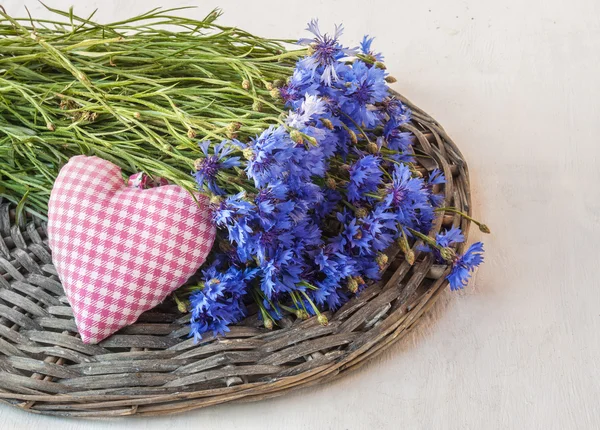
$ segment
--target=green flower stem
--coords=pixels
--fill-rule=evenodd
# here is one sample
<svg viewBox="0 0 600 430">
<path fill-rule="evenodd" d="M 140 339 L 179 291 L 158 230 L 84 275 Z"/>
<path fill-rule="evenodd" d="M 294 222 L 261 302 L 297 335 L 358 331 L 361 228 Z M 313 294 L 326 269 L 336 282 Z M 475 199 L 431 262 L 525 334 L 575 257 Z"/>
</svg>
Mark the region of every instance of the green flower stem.
<svg viewBox="0 0 600 430">
<path fill-rule="evenodd" d="M 433 247 L 439 250 L 441 250 L 444 248 L 437 244 L 437 243 L 434 239 L 421 233 L 418 231 L 408 227 L 406 227 L 407 230 L 420 239 L 425 243 L 428 245 Z"/>
<path fill-rule="evenodd" d="M 305 49 L 287 51 L 282 44 L 291 41 L 265 39 L 235 28 L 217 25 L 213 22 L 221 13 L 215 10 L 201 21 L 173 15 L 178 9 L 162 10 L 156 9 L 131 19 L 105 24 L 93 23 L 93 15 L 80 17 L 69 11 L 46 8 L 56 16 L 49 19 L 12 18 L 0 9 L 0 105 L 3 113 L 0 119 L 0 195 L 15 203 L 25 201 L 25 211 L 42 213 L 46 210 L 49 193 L 58 171 L 72 156 L 82 154 L 100 156 L 122 167 L 124 176 L 142 170 L 152 176 L 160 176 L 191 191 L 197 187 L 191 173 L 194 160 L 203 156 L 196 142 L 211 138 L 214 143 L 234 137 L 244 142 L 272 125 L 284 125 L 281 115 L 286 111 L 281 101 L 273 100 L 267 88 L 274 80 L 287 78 L 292 74 L 296 60 L 306 53 Z M 254 184 L 245 178 L 226 175 L 217 179 L 225 190 L 255 192 Z M 245 79 L 252 84 L 246 90 L 242 84 Z M 234 123 L 242 124 L 233 132 L 230 125 Z M 28 189 L 27 200 L 21 200 Z"/>
<path fill-rule="evenodd" d="M 448 212 L 455 213 L 463 217 L 476 224 L 483 233 L 489 234 L 491 231 L 487 225 L 471 217 L 467 214 L 453 207 L 443 207 L 439 208 L 435 208 L 435 212 Z"/>
</svg>

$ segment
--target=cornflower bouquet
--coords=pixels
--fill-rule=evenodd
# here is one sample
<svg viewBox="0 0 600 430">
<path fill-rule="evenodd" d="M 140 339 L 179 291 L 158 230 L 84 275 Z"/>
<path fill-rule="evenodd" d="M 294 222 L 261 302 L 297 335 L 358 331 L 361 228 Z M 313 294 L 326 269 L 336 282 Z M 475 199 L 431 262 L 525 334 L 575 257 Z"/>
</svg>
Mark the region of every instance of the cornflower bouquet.
<svg viewBox="0 0 600 430">
<path fill-rule="evenodd" d="M 473 270 L 483 261 L 483 244 L 475 243 L 461 256 L 450 247 L 465 240 L 459 228 L 452 228 L 433 237 L 427 236 L 438 213 L 457 209 L 444 206 L 444 197 L 439 192 L 446 179 L 441 171 L 420 169 L 408 126 L 412 114 L 387 86 L 396 80 L 387 73 L 383 56 L 372 48 L 373 38 L 365 36 L 357 47 L 346 47 L 341 43 L 342 27 L 337 25 L 332 34 L 321 33 L 316 19 L 307 25 L 312 38 L 296 41 L 303 48 L 286 50 L 288 40 L 269 40 L 214 23 L 220 12 L 214 11 L 201 21 L 172 16 L 169 11 L 154 11 L 126 21 L 101 26 L 70 12 L 53 11 L 70 22 L 17 20 L 5 14 L 0 29 L 0 101 L 2 105 L 0 147 L 0 194 L 24 210 L 43 216 L 52 183 L 61 165 L 75 154 L 94 154 L 118 164 L 125 173 L 142 172 L 208 195 L 218 236 L 197 284 L 185 286 L 173 295 L 181 311 L 190 312 L 191 335 L 198 339 L 210 331 L 220 335 L 247 316 L 247 304 L 255 302 L 264 326 L 270 328 L 288 312 L 303 318 L 315 316 L 326 325 L 324 310 L 335 310 L 378 278 L 388 264 L 387 249 L 397 245 L 410 265 L 416 260 L 410 244 L 419 238 L 437 261 L 453 265 L 448 279 L 452 290 L 464 288 Z M 486 233 L 488 227 L 472 219 Z M 165 24 L 177 30 L 164 30 Z"/>
</svg>

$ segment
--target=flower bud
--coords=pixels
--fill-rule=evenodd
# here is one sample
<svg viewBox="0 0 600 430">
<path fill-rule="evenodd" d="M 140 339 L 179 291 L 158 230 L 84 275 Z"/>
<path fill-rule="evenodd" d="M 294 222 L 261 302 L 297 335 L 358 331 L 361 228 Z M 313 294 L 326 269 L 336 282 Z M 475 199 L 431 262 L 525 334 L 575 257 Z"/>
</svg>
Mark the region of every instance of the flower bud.
<svg viewBox="0 0 600 430">
<path fill-rule="evenodd" d="M 355 294 L 358 290 L 358 283 L 355 278 L 350 278 L 348 281 L 348 289 L 351 293 Z"/>
<path fill-rule="evenodd" d="M 405 258 L 406 260 L 411 266 L 414 265 L 415 261 L 415 253 L 411 250 L 413 249 L 408 249 L 405 253 Z"/>
<path fill-rule="evenodd" d="M 305 310 L 301 309 L 297 309 L 295 312 L 297 318 L 304 320 L 309 318 L 309 315 Z"/>
<path fill-rule="evenodd" d="M 372 142 L 370 142 L 367 146 L 367 151 L 372 154 L 375 154 L 379 152 L 379 148 L 376 143 Z"/>
<path fill-rule="evenodd" d="M 323 326 L 324 326 L 328 325 L 328 321 L 327 317 L 323 314 L 319 314 L 317 318 L 319 323 Z"/>
<path fill-rule="evenodd" d="M 47 122 L 46 126 L 48 130 L 53 131 L 55 131 L 55 127 L 51 122 Z"/>
<path fill-rule="evenodd" d="M 257 100 L 255 100 L 252 106 L 252 110 L 256 111 L 257 112 L 262 112 L 263 108 L 263 104 L 261 101 Z"/>
<path fill-rule="evenodd" d="M 228 125 L 228 129 L 232 130 L 233 131 L 239 131 L 242 126 L 243 125 L 239 122 L 235 121 L 236 122 L 233 122 Z"/>
<path fill-rule="evenodd" d="M 359 284 L 355 278 L 351 277 L 348 282 L 348 288 L 350 292 L 355 293 L 358 291 Z"/>
<path fill-rule="evenodd" d="M 349 171 L 351 168 L 351 166 L 347 164 L 342 164 L 340 167 L 341 169 L 345 171 Z"/>
<path fill-rule="evenodd" d="M 330 177 L 329 176 L 326 180 L 326 183 L 327 187 L 333 190 L 335 190 L 337 186 L 337 184 L 334 178 Z"/>
<path fill-rule="evenodd" d="M 369 214 L 369 212 L 367 208 L 363 207 L 359 207 L 355 212 L 356 216 L 359 218 L 366 218 Z"/>
<path fill-rule="evenodd" d="M 270 94 L 272 98 L 277 99 L 281 99 L 281 94 L 279 89 L 278 88 L 274 88 L 270 90 Z"/>
<path fill-rule="evenodd" d="M 180 313 L 187 313 L 188 310 L 187 301 L 182 301 L 178 299 L 176 299 L 177 308 Z"/>
<path fill-rule="evenodd" d="M 274 88 L 272 83 L 268 82 L 265 83 L 265 88 L 270 91 Z"/>
<path fill-rule="evenodd" d="M 254 156 L 254 154 L 252 148 L 248 147 L 242 150 L 242 153 L 245 159 L 248 160 L 252 160 Z"/>
<path fill-rule="evenodd" d="M 396 240 L 396 242 L 401 252 L 406 253 L 408 250 L 408 244 L 406 240 L 405 240 L 403 236 L 399 236 Z"/>
<path fill-rule="evenodd" d="M 318 145 L 318 143 L 317 139 L 312 136 L 304 136 L 304 137 L 311 145 L 316 146 Z"/>
<path fill-rule="evenodd" d="M 492 233 L 491 232 L 489 228 L 486 224 L 481 223 L 478 225 L 481 232 L 488 234 Z"/>
<path fill-rule="evenodd" d="M 391 84 L 397 82 L 397 79 L 394 77 L 390 75 L 389 75 L 385 77 L 385 80 L 386 82 Z"/>
<path fill-rule="evenodd" d="M 246 90 L 248 90 L 250 87 L 250 82 L 246 79 L 245 78 L 242 82 L 242 88 Z"/>
<path fill-rule="evenodd" d="M 443 259 L 449 262 L 453 261 L 456 257 L 456 253 L 453 249 L 448 247 L 445 247 L 440 250 L 440 254 Z"/>
<path fill-rule="evenodd" d="M 141 114 L 140 112 L 136 112 L 133 114 L 134 118 L 139 119 L 141 118 Z"/>
<path fill-rule="evenodd" d="M 193 129 L 189 128 L 191 129 L 188 129 L 187 134 L 188 138 L 193 139 L 196 137 L 196 133 Z"/>
<path fill-rule="evenodd" d="M 210 23 L 217 19 L 219 16 L 219 11 L 217 10 L 213 10 L 209 15 L 208 14 L 204 20 L 205 22 Z"/>
<path fill-rule="evenodd" d="M 348 133 L 351 141 L 353 144 L 357 144 L 358 140 L 356 135 L 353 130 L 348 129 Z"/>
<path fill-rule="evenodd" d="M 386 68 L 385 64 L 381 62 L 377 61 L 379 62 L 375 62 L 375 67 L 380 69 L 385 70 Z"/>
<path fill-rule="evenodd" d="M 304 142 L 303 138 L 302 133 L 295 129 L 290 132 L 290 136 L 291 140 L 298 144 L 302 144 Z"/>
<path fill-rule="evenodd" d="M 333 131 L 334 127 L 332 123 L 329 119 L 325 118 L 321 118 L 321 121 L 326 128 Z"/>
<path fill-rule="evenodd" d="M 384 253 L 379 252 L 375 260 L 381 270 L 383 270 L 387 264 L 389 260 L 388 256 Z"/>
<path fill-rule="evenodd" d="M 284 86 L 286 82 L 283 79 L 279 78 L 280 79 L 275 79 L 273 82 L 273 87 L 278 88 L 280 88 Z"/>
<path fill-rule="evenodd" d="M 269 330 L 273 329 L 273 321 L 270 319 L 265 319 L 263 323 L 265 328 Z"/>
<path fill-rule="evenodd" d="M 358 230 L 356 234 L 353 237 L 357 240 L 358 240 L 362 239 L 363 235 L 361 230 Z"/>
</svg>

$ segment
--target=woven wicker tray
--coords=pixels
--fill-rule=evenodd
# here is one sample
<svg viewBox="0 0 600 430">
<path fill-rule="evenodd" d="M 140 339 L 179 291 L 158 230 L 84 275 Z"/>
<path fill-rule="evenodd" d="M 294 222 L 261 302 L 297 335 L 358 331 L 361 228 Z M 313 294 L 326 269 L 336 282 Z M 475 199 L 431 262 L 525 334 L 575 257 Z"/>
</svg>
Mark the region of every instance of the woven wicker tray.
<svg viewBox="0 0 600 430">
<path fill-rule="evenodd" d="M 358 367 L 404 336 L 434 303 L 447 285 L 448 266 L 434 266 L 430 255 L 419 252 L 415 243 L 416 263 L 411 267 L 395 247 L 389 250 L 389 264 L 381 282 L 368 288 L 332 315 L 327 313 L 330 323 L 323 327 L 313 318 L 303 321 L 284 318 L 279 329 L 267 330 L 259 325 L 256 315 L 249 317 L 223 338 L 206 337 L 198 344 L 188 337 L 187 317 L 182 318 L 170 300 L 141 316 L 138 321 L 97 345 L 85 345 L 79 339 L 72 313 L 52 263 L 47 243 L 45 223 L 38 219 L 21 217 L 19 225 L 14 225 L 14 207 L 0 199 L 0 401 L 32 412 L 55 415 L 92 417 L 168 414 L 238 400 L 258 400 L 282 394 L 297 388 L 328 382 Z M 467 167 L 459 150 L 436 121 L 399 95 L 413 111 L 413 121 L 404 127 L 416 136 L 415 147 L 430 156 L 421 159 L 421 168 L 430 170 L 437 166 L 446 174 L 445 204 L 470 213 L 470 193 Z M 451 212 L 438 218 L 430 235 L 435 235 L 442 226 L 460 225 L 466 237 L 470 222 Z"/>
</svg>

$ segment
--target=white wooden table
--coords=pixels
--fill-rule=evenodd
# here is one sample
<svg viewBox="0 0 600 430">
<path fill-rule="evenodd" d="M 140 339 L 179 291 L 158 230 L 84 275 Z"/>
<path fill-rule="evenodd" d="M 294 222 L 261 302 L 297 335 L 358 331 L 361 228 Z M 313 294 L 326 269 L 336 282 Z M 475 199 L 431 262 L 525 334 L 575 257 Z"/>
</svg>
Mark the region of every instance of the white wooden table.
<svg viewBox="0 0 600 430">
<path fill-rule="evenodd" d="M 388 68 L 398 79 L 394 87 L 439 120 L 459 145 L 470 164 L 475 214 L 493 229 L 492 237 L 473 232 L 471 239 L 485 239 L 488 259 L 465 292 L 447 293 L 413 333 L 363 369 L 331 385 L 300 391 L 284 397 L 252 404 L 225 405 L 171 417 L 99 421 L 70 420 L 34 415 L 0 405 L 0 429 L 271 429 L 600 429 L 600 288 L 598 274 L 600 263 L 600 6 L 599 0 L 450 0 L 238 1 L 108 0 L 102 1 L 46 0 L 50 5 L 66 9 L 73 2 L 82 16 L 99 7 L 98 20 L 115 20 L 159 6 L 199 5 L 187 15 L 201 17 L 218 4 L 226 11 L 222 21 L 267 36 L 300 37 L 308 20 L 319 16 L 323 30 L 332 28 L 333 23 L 344 22 L 348 44 L 357 43 L 366 31 L 377 37 L 373 46 L 385 54 Z M 5 0 L 1 2 L 10 13 L 23 12 L 23 0 Z M 32 0 L 25 1 L 34 16 L 42 14 L 42 6 Z"/>
</svg>

